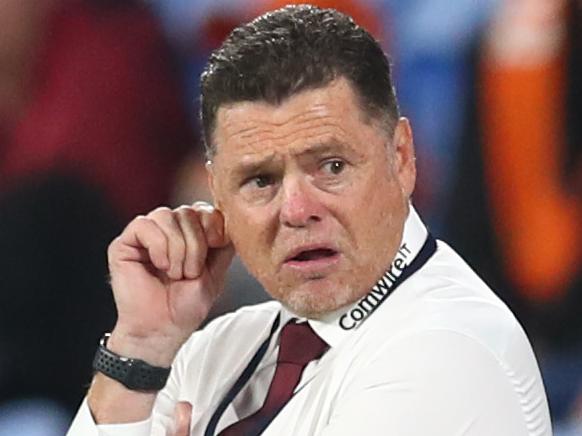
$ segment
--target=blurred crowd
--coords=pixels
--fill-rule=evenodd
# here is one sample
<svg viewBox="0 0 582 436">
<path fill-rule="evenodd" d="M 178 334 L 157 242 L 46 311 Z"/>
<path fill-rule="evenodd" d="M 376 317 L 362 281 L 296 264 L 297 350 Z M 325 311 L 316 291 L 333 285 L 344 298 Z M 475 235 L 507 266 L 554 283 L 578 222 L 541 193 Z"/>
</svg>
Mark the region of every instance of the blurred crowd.
<svg viewBox="0 0 582 436">
<path fill-rule="evenodd" d="M 49 436 L 63 434 L 91 379 L 91 361 L 100 336 L 111 328 L 116 317 L 107 278 L 106 246 L 130 218 L 162 204 L 172 206 L 209 198 L 197 117 L 198 78 L 208 55 L 237 24 L 270 9 L 301 1 L 265 0 L 0 0 L 0 350 L 0 435 Z M 512 308 L 528 332 L 540 361 L 557 436 L 582 435 L 582 123 L 577 119 L 582 111 L 582 2 L 573 0 L 320 0 L 310 3 L 339 9 L 351 15 L 380 40 L 394 62 L 395 79 L 402 112 L 412 120 L 418 157 L 419 178 L 414 201 L 434 235 L 450 242 Z M 214 310 L 215 315 L 268 298 L 237 260 L 230 270 L 226 293 Z"/>
</svg>

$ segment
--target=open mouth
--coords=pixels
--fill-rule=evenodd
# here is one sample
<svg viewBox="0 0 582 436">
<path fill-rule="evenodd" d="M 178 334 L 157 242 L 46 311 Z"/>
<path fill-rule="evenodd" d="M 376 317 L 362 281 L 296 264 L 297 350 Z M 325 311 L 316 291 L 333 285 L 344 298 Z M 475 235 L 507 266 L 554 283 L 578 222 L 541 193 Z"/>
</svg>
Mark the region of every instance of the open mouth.
<svg viewBox="0 0 582 436">
<path fill-rule="evenodd" d="M 311 261 L 323 259 L 333 257 L 338 253 L 334 250 L 325 248 L 319 248 L 321 249 L 304 250 L 288 260 L 288 261 L 301 262 Z"/>
</svg>

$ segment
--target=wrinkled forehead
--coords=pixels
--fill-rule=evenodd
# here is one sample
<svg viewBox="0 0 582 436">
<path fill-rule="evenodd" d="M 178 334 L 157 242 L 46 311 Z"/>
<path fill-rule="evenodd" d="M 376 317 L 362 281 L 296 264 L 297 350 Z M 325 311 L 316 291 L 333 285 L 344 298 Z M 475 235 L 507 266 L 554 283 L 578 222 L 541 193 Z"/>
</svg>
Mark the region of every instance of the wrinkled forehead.
<svg viewBox="0 0 582 436">
<path fill-rule="evenodd" d="M 307 146 L 315 142 L 327 143 L 332 142 L 346 142 L 359 130 L 371 127 L 370 121 L 362 109 L 352 88 L 346 80 L 340 79 L 325 87 L 302 91 L 279 104 L 271 104 L 263 101 L 251 102 L 246 101 L 225 105 L 218 109 L 214 137 L 217 156 L 226 150 L 230 153 L 261 153 Z"/>
</svg>

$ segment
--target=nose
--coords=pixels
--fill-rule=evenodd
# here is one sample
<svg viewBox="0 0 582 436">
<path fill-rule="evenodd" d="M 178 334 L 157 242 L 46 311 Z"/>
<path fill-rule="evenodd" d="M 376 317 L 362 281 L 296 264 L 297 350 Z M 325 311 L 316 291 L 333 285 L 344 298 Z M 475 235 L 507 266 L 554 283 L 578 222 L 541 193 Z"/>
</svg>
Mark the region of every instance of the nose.
<svg viewBox="0 0 582 436">
<path fill-rule="evenodd" d="M 282 224 L 289 227 L 299 228 L 306 227 L 322 220 L 325 208 L 318 198 L 315 188 L 302 178 L 295 178 L 293 179 L 284 180 L 283 185 L 283 197 L 280 212 L 280 220 Z"/>
</svg>

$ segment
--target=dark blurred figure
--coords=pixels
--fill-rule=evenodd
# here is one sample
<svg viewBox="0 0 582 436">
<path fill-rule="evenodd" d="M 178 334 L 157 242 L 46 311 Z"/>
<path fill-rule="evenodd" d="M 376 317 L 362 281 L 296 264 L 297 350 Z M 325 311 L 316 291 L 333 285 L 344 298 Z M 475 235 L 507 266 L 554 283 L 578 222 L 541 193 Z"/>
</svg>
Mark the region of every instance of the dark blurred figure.
<svg viewBox="0 0 582 436">
<path fill-rule="evenodd" d="M 0 368 L 0 403 L 20 398 L 37 397 L 54 400 L 72 412 L 76 409 L 91 378 L 90 362 L 100 336 L 112 327 L 113 305 L 106 277 L 106 246 L 129 217 L 168 201 L 177 166 L 194 141 L 176 64 L 151 12 L 138 1 L 24 0 L 2 0 L 0 11 L 0 126 Z"/>
<path fill-rule="evenodd" d="M 448 227 L 453 244 L 478 270 L 482 271 L 493 287 L 503 291 L 502 296 L 518 314 L 542 354 L 541 361 L 554 420 L 561 420 L 571 413 L 577 396 L 582 390 L 582 238 L 582 126 L 578 119 L 582 111 L 582 3 L 575 0 L 552 0 L 548 1 L 505 2 L 484 39 L 476 46 L 474 62 L 475 87 L 464 143 L 457 188 Z"/>
</svg>

